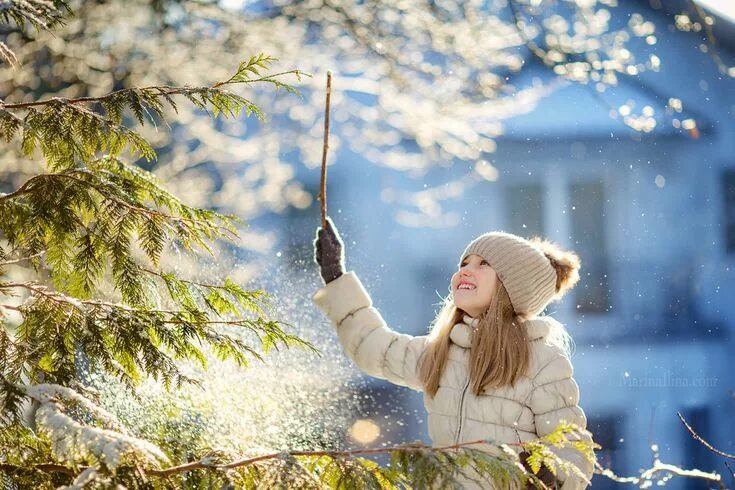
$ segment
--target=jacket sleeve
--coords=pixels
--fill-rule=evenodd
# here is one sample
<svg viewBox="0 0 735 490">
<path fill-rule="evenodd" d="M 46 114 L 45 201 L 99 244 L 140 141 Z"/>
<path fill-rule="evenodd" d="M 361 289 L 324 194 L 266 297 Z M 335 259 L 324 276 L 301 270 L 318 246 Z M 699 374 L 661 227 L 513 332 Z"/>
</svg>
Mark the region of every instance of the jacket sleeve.
<svg viewBox="0 0 735 490">
<path fill-rule="evenodd" d="M 552 432 L 562 420 L 576 424 L 585 430 L 587 423 L 585 413 L 579 405 L 580 394 L 578 385 L 572 376 L 573 372 L 572 365 L 568 357 L 560 353 L 555 353 L 554 357 L 540 369 L 534 378 L 534 388 L 530 395 L 528 404 L 534 414 L 535 424 L 537 435 L 542 437 Z M 594 468 L 594 464 L 586 459 L 583 454 L 570 446 L 559 448 L 552 446 L 551 450 L 557 454 L 560 458 L 577 466 L 586 477 L 591 480 Z M 590 485 L 577 475 L 558 468 L 557 477 L 562 483 L 561 490 L 581 490 Z M 582 440 L 592 444 L 592 439 L 589 433 L 581 433 L 577 435 L 568 435 L 569 439 Z"/>
<path fill-rule="evenodd" d="M 327 284 L 313 296 L 313 300 L 335 326 L 339 341 L 347 355 L 363 372 L 374 377 L 387 380 L 395 384 L 422 391 L 423 387 L 418 375 L 418 361 L 426 346 L 427 336 L 413 336 L 398 333 L 388 328 L 381 315 L 372 305 L 371 299 L 354 272 L 349 271 Z"/>
</svg>

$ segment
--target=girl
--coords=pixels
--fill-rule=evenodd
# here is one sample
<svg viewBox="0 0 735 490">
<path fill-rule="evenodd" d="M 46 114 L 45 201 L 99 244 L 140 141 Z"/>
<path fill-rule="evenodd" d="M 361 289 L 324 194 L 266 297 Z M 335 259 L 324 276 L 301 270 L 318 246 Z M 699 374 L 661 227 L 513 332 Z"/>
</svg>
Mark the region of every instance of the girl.
<svg viewBox="0 0 735 490">
<path fill-rule="evenodd" d="M 486 233 L 473 240 L 464 251 L 451 281 L 451 292 L 434 321 L 429 335 L 415 337 L 395 332 L 388 328 L 354 272 L 344 272 L 343 243 L 330 219 L 325 230 L 319 228 L 315 242 L 315 254 L 325 285 L 312 299 L 335 325 L 339 339 L 348 357 L 369 375 L 423 392 L 428 416 L 428 428 L 433 446 L 445 446 L 482 439 L 491 439 L 505 443 L 521 443 L 549 434 L 562 419 L 586 429 L 586 417 L 579 405 L 579 389 L 573 378 L 569 355 L 570 337 L 559 322 L 548 316 L 537 316 L 550 301 L 559 299 L 579 281 L 580 260 L 575 253 L 563 251 L 551 242 L 537 238 L 527 239 L 505 232 Z M 550 487 L 565 490 L 584 489 L 588 483 L 578 475 L 558 467 L 556 478 L 547 467 L 536 474 Z M 594 466 L 572 447 L 551 448 L 562 458 L 576 465 L 589 480 Z M 527 470 L 527 453 L 512 445 Z M 479 487 L 468 479 L 464 488 L 493 488 L 489 482 Z M 591 442 L 590 433 L 582 433 L 581 438 Z"/>
</svg>

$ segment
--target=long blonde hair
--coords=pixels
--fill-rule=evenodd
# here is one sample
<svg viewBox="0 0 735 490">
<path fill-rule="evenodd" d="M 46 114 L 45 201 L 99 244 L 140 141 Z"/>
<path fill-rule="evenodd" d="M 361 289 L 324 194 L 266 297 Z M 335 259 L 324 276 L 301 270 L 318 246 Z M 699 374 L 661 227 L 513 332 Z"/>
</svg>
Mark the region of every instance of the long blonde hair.
<svg viewBox="0 0 735 490">
<path fill-rule="evenodd" d="M 478 318 L 478 323 L 473 332 L 469 360 L 469 378 L 473 393 L 478 396 L 484 388 L 502 387 L 508 385 L 512 386 L 529 370 L 531 350 L 525 323 L 529 318 L 515 313 L 508 293 L 502 281 L 498 280 L 489 306 Z M 441 376 L 446 366 L 450 343 L 450 333 L 454 325 L 462 321 L 466 313 L 456 306 L 450 293 L 444 300 L 442 307 L 432 323 L 428 345 L 419 362 L 419 375 L 426 393 L 433 397 L 437 392 Z M 529 241 L 539 248 L 549 259 L 557 274 L 554 301 L 558 300 L 579 281 L 580 258 L 573 252 L 561 250 L 554 242 L 538 237 L 533 237 Z M 549 321 L 550 330 L 544 341 L 559 347 L 569 357 L 573 348 L 573 340 L 562 324 L 557 321 Z"/>
<path fill-rule="evenodd" d="M 523 319 L 515 314 L 508 294 L 501 281 L 497 281 L 490 305 L 478 319 L 478 323 L 473 333 L 470 349 L 469 368 L 469 378 L 473 393 L 479 395 L 485 387 L 497 387 L 514 384 L 527 370 L 530 363 L 530 348 L 525 327 L 522 326 Z M 445 368 L 448 357 L 450 341 L 449 336 L 453 326 L 461 321 L 466 313 L 455 305 L 452 297 L 448 296 L 444 301 L 441 309 L 433 322 L 428 344 L 420 363 L 419 374 L 426 392 L 433 397 L 437 392 L 441 376 Z"/>
</svg>

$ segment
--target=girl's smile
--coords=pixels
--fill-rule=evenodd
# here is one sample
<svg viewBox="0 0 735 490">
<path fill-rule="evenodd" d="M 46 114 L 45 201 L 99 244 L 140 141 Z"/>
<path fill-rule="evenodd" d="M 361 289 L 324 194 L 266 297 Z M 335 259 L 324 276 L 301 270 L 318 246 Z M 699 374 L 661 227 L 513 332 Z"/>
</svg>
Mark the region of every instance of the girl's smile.
<svg viewBox="0 0 735 490">
<path fill-rule="evenodd" d="M 455 304 L 458 308 L 463 310 L 472 317 L 478 317 L 489 307 L 497 282 L 497 274 L 487 261 L 478 255 L 471 254 L 462 261 L 460 269 L 451 278 L 452 291 Z"/>
</svg>

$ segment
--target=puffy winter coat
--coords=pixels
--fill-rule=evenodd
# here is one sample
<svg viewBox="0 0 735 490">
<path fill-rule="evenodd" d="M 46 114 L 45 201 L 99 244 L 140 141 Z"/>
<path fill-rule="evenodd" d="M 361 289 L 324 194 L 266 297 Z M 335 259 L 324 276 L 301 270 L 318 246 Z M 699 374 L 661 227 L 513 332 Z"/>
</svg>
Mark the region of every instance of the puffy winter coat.
<svg viewBox="0 0 735 490">
<path fill-rule="evenodd" d="M 572 364 L 561 349 L 544 341 L 554 319 L 550 317 L 534 317 L 525 322 L 531 344 L 531 363 L 528 376 L 523 376 L 512 386 L 485 390 L 477 397 L 469 386 L 469 358 L 472 318 L 465 316 L 465 322 L 454 326 L 450 335 L 451 342 L 447 362 L 434 398 L 424 393 L 424 401 L 428 416 L 428 430 L 434 447 L 486 439 L 507 443 L 525 442 L 550 433 L 562 419 L 586 428 L 586 417 L 579 405 L 579 388 L 572 376 Z M 428 336 L 412 336 L 395 332 L 388 328 L 379 312 L 372 305 L 371 299 L 354 272 L 347 272 L 318 291 L 312 299 L 336 327 L 338 337 L 348 357 L 369 375 L 420 391 L 423 387 L 418 375 L 418 361 L 427 344 Z M 593 470 L 592 466 L 575 448 L 553 448 L 560 457 L 576 465 L 590 480 Z M 562 481 L 561 490 L 575 490 L 587 487 L 583 479 L 559 469 L 557 477 Z M 464 488 L 479 488 L 468 481 Z M 523 449 L 510 446 L 519 452 Z M 486 483 L 482 488 L 492 487 Z"/>
</svg>

